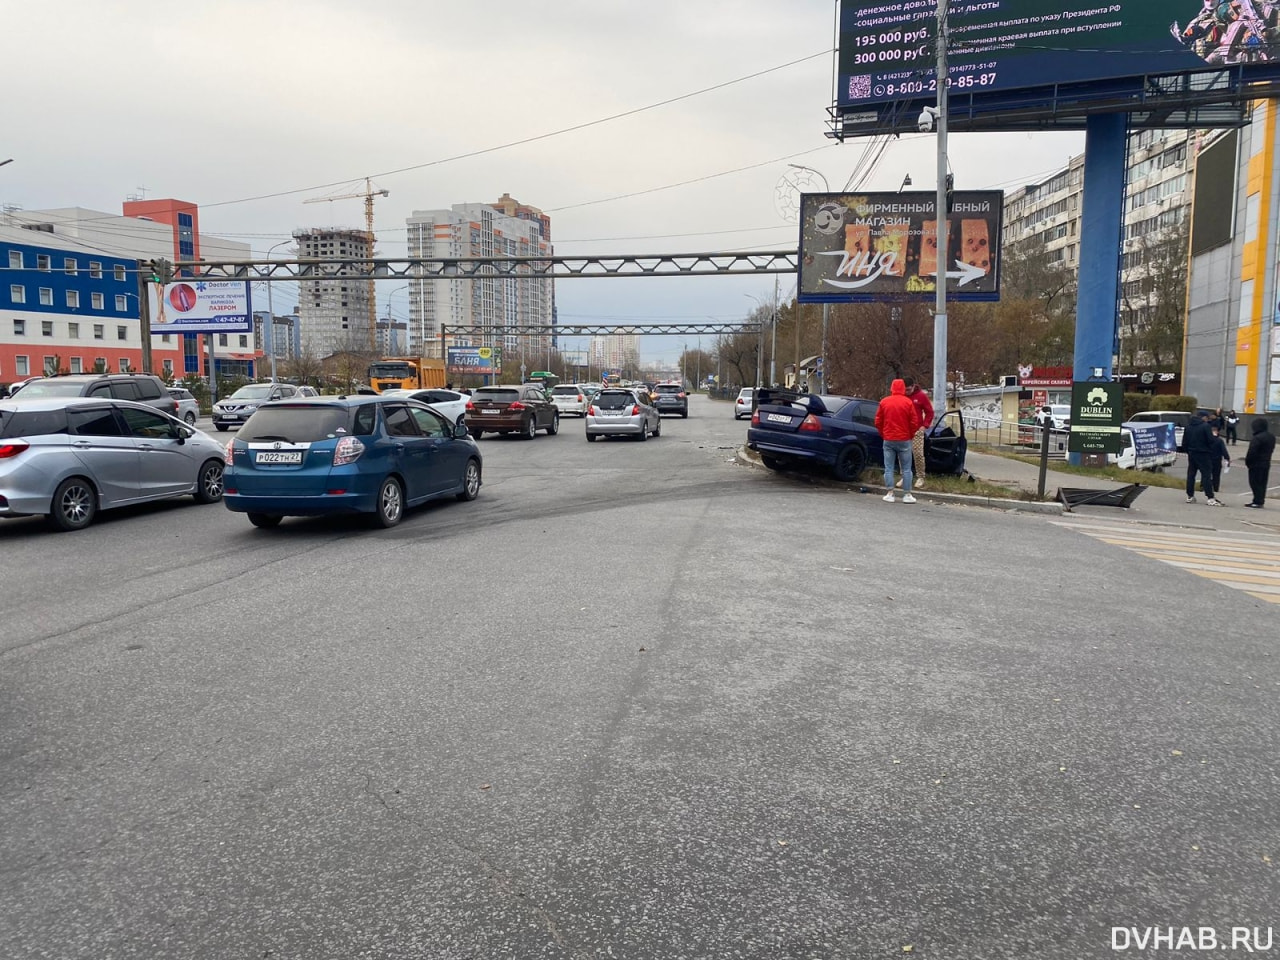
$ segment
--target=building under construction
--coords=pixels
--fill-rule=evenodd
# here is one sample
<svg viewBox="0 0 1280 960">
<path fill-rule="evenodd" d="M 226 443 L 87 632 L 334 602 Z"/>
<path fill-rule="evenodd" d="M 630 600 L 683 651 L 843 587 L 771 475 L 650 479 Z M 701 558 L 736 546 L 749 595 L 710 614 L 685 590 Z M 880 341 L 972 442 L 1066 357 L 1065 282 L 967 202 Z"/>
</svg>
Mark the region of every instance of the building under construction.
<svg viewBox="0 0 1280 960">
<path fill-rule="evenodd" d="M 369 328 L 372 309 L 369 290 L 371 285 L 363 280 L 343 278 L 299 280 L 299 314 L 302 349 L 320 358 L 341 352 L 369 352 L 374 341 Z M 298 245 L 297 258 L 364 259 L 372 255 L 367 232 L 361 230 L 312 228 L 297 230 L 292 234 Z"/>
</svg>

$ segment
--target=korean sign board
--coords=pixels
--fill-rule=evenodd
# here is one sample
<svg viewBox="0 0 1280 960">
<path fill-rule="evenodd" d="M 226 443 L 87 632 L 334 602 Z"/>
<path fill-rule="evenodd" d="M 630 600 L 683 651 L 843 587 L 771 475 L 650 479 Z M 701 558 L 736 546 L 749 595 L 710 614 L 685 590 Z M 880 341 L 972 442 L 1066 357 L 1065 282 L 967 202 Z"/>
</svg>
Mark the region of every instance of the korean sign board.
<svg viewBox="0 0 1280 960">
<path fill-rule="evenodd" d="M 168 284 L 152 283 L 147 284 L 152 334 L 187 333 L 244 333 L 253 331 L 253 321 L 248 282 L 244 281 L 209 281 L 191 278 Z"/>
<path fill-rule="evenodd" d="M 1119 383 L 1099 381 L 1077 381 L 1072 384 L 1071 422 L 1068 443 L 1068 452 L 1097 454 L 1101 453 L 1116 454 L 1120 453 L 1121 427 L 1123 416 L 1123 388 Z"/>
<path fill-rule="evenodd" d="M 799 297 L 800 302 L 853 302 L 892 299 L 926 299 L 935 295 L 939 267 L 936 192 L 894 193 L 806 194 L 801 197 L 800 268 Z M 945 227 L 947 240 L 941 261 L 946 278 L 948 300 L 999 300 L 999 259 L 1004 195 L 999 191 L 960 191 L 953 193 Z"/>
<path fill-rule="evenodd" d="M 501 364 L 492 347 L 448 347 L 446 367 L 448 373 L 488 375 L 501 372 Z"/>
</svg>

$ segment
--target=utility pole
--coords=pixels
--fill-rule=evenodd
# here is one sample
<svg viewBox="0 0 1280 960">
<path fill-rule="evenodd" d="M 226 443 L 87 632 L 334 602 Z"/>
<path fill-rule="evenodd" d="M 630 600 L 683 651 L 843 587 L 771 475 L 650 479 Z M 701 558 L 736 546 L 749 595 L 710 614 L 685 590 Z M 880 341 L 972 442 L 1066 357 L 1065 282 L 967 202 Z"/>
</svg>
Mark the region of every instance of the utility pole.
<svg viewBox="0 0 1280 960">
<path fill-rule="evenodd" d="M 937 0 L 937 60 L 936 75 L 937 97 L 937 176 L 936 197 L 937 263 L 934 340 L 933 399 L 941 404 L 942 412 L 946 410 L 946 389 L 948 324 L 946 296 L 949 245 L 947 197 L 947 176 L 948 172 L 947 151 L 948 76 L 947 57 L 947 0 Z"/>
<path fill-rule="evenodd" d="M 772 317 L 772 328 L 770 367 L 770 381 L 769 386 L 776 386 L 776 359 L 777 337 L 778 307 L 778 278 L 775 274 L 775 282 Z"/>
<path fill-rule="evenodd" d="M 139 260 L 137 264 L 137 295 L 139 303 L 140 321 L 141 355 L 142 373 L 152 374 L 153 359 L 152 354 L 151 321 L 150 311 L 148 278 L 149 272 L 144 266 L 143 261 Z"/>
</svg>

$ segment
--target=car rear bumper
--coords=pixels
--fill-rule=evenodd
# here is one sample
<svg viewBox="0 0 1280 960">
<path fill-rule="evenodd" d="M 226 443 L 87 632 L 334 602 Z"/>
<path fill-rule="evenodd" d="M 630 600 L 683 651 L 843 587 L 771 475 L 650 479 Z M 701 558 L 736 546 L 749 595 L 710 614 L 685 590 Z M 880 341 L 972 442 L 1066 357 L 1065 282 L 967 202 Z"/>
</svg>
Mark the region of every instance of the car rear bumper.
<svg viewBox="0 0 1280 960">
<path fill-rule="evenodd" d="M 608 422 L 595 421 L 586 423 L 586 433 L 593 435 L 635 435 L 641 433 L 645 428 L 643 418 L 630 421 Z"/>
<path fill-rule="evenodd" d="M 494 416 L 477 413 L 468 413 L 465 420 L 470 431 L 482 430 L 486 432 L 503 431 L 518 431 L 524 429 L 526 421 L 525 416 Z"/>
<path fill-rule="evenodd" d="M 758 436 L 757 431 L 753 430 L 748 433 L 748 448 L 761 454 L 829 465 L 834 464 L 835 456 L 829 449 L 812 446 L 802 446 Z"/>
<path fill-rule="evenodd" d="M 373 513 L 377 502 L 376 490 L 373 494 L 360 491 L 347 491 L 341 494 L 293 497 L 277 496 L 258 496 L 239 494 L 224 494 L 223 502 L 232 512 L 259 513 L 287 516 L 317 516 L 338 513 Z"/>
</svg>

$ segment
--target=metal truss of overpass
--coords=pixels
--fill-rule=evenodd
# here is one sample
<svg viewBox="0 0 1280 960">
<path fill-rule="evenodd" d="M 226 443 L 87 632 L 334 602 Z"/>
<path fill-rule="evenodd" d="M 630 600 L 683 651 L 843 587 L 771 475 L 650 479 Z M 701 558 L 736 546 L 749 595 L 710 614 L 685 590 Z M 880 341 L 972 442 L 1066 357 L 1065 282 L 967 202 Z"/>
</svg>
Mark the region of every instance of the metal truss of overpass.
<svg viewBox="0 0 1280 960">
<path fill-rule="evenodd" d="M 449 330 L 458 335 L 479 336 L 491 336 L 496 339 L 526 337 L 599 336 L 624 334 L 704 336 L 731 336 L 745 333 L 756 334 L 762 325 L 754 320 L 724 323 L 711 322 L 701 323 L 657 323 L 645 325 L 620 323 L 596 324 L 512 325 L 503 327 L 441 326 L 440 336 L 443 344 Z"/>
<path fill-rule="evenodd" d="M 214 279 L 239 279 L 259 281 L 418 279 L 526 278 L 592 278 L 747 275 L 797 273 L 799 255 L 794 251 L 765 251 L 759 252 L 634 255 L 519 257 L 320 258 L 287 260 L 241 260 L 179 261 L 172 264 L 174 274 Z"/>
</svg>

